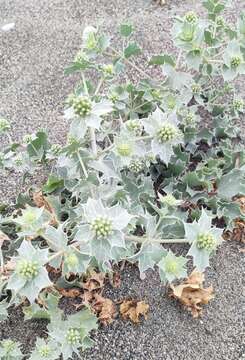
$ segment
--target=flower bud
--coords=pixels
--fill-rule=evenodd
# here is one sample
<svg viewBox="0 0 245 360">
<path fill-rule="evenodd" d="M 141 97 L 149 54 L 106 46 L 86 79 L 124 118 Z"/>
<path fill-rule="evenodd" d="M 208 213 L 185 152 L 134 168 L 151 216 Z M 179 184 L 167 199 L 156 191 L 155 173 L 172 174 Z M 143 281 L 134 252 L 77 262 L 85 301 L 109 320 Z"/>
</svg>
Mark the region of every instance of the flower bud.
<svg viewBox="0 0 245 360">
<path fill-rule="evenodd" d="M 200 250 L 204 249 L 205 250 L 210 250 L 214 248 L 215 244 L 215 239 L 213 235 L 208 233 L 202 233 L 198 235 L 197 240 L 197 246 Z"/>
<path fill-rule="evenodd" d="M 230 64 L 232 68 L 236 68 L 240 65 L 242 61 L 241 57 L 237 56 L 235 56 L 231 58 Z"/>
<path fill-rule="evenodd" d="M 134 159 L 136 160 L 132 160 L 129 165 L 129 170 L 132 172 L 137 173 L 141 172 L 144 168 L 145 165 L 143 160 L 141 159 Z"/>
<path fill-rule="evenodd" d="M 162 127 L 162 128 L 158 130 L 157 135 L 158 141 L 161 143 L 163 143 L 174 140 L 178 135 L 178 131 L 175 126 L 174 126 L 170 124 L 167 124 Z"/>
<path fill-rule="evenodd" d="M 244 107 L 244 103 L 243 99 L 235 99 L 233 102 L 233 107 L 235 111 L 239 112 L 243 112 Z"/>
<path fill-rule="evenodd" d="M 49 346 L 48 345 L 44 345 L 40 347 L 39 346 L 38 351 L 39 355 L 43 358 L 48 358 L 51 352 L 51 350 Z"/>
<path fill-rule="evenodd" d="M 184 17 L 187 22 L 191 24 L 195 24 L 196 23 L 198 18 L 195 12 L 191 11 L 189 13 L 188 11 L 185 15 L 185 17 Z"/>
<path fill-rule="evenodd" d="M 128 143 L 121 143 L 117 145 L 117 151 L 119 154 L 120 155 L 124 157 L 130 156 L 132 153 L 132 146 Z"/>
<path fill-rule="evenodd" d="M 80 342 L 81 338 L 80 334 L 78 330 L 73 328 L 71 328 L 67 331 L 66 338 L 69 345 L 77 346 Z"/>
<path fill-rule="evenodd" d="M 92 222 L 91 227 L 91 228 L 95 233 L 97 237 L 107 237 L 111 235 L 113 230 L 112 226 L 112 222 L 109 218 L 105 217 L 98 217 Z"/>
<path fill-rule="evenodd" d="M 91 101 L 86 97 L 78 97 L 73 100 L 73 104 L 72 104 L 74 111 L 75 114 L 81 117 L 85 117 L 91 113 L 92 107 Z"/>
<path fill-rule="evenodd" d="M 17 270 L 19 274 L 20 275 L 27 280 L 29 280 L 37 276 L 39 271 L 38 270 L 38 262 L 34 261 L 24 260 L 20 260 L 20 261 L 17 265 Z"/>
</svg>

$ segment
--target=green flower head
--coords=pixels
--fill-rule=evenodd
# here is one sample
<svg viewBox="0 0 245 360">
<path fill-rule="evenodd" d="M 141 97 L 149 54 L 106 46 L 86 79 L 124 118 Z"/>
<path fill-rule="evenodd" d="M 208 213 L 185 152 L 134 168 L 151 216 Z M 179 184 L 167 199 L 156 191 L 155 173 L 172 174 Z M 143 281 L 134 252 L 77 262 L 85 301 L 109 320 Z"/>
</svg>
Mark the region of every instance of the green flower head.
<svg viewBox="0 0 245 360">
<path fill-rule="evenodd" d="M 217 228 L 212 227 L 212 217 L 208 216 L 204 209 L 202 211 L 201 217 L 198 222 L 194 221 L 193 223 L 184 223 L 185 231 L 187 240 L 191 243 L 191 247 L 189 250 L 188 255 L 192 256 L 194 264 L 198 271 L 204 271 L 209 265 L 209 258 L 211 253 L 216 250 L 217 246 L 222 242 L 222 230 Z"/>
<path fill-rule="evenodd" d="M 164 125 L 158 130 L 157 135 L 159 142 L 163 143 L 174 140 L 178 135 L 178 129 L 174 125 L 166 123 L 165 125 Z"/>
<path fill-rule="evenodd" d="M 195 24 L 196 23 L 198 18 L 196 13 L 192 11 L 190 11 L 186 13 L 184 17 L 185 21 L 186 21 L 191 24 Z"/>
<path fill-rule="evenodd" d="M 148 119 L 142 119 L 145 131 L 152 137 L 151 146 L 152 153 L 156 156 L 159 156 L 161 160 L 168 164 L 173 153 L 173 147 L 178 144 L 182 142 L 183 135 L 177 126 L 179 122 L 175 114 L 170 114 L 170 115 L 163 113 L 158 107 Z"/>
<path fill-rule="evenodd" d="M 51 339 L 45 340 L 41 338 L 37 338 L 35 348 L 31 354 L 31 355 L 29 360 L 56 360 L 59 358 L 60 352 L 58 349 L 57 344 L 52 340 Z"/>
<path fill-rule="evenodd" d="M 0 343 L 0 359 L 7 360 L 20 360 L 24 358 L 24 356 L 21 351 L 20 348 L 20 344 L 12 340 L 8 339 L 6 340 L 2 340 Z"/>
<path fill-rule="evenodd" d="M 111 77 L 113 76 L 115 72 L 114 65 L 112 64 L 107 64 L 102 66 L 102 70 L 106 78 L 107 77 Z"/>
<path fill-rule="evenodd" d="M 159 199 L 161 203 L 170 207 L 175 207 L 179 205 L 181 201 L 176 199 L 172 194 L 168 194 L 164 196 L 163 197 L 160 193 L 159 195 Z"/>
<path fill-rule="evenodd" d="M 95 233 L 97 237 L 107 237 L 111 235 L 113 230 L 112 225 L 112 220 L 106 217 L 100 216 L 96 218 L 95 218 L 91 224 L 91 228 Z"/>
<path fill-rule="evenodd" d="M 167 255 L 163 256 L 163 257 L 158 264 L 160 276 L 162 281 L 165 283 L 166 281 L 170 282 L 170 283 L 176 279 L 183 278 L 187 276 L 186 267 L 187 260 L 183 257 L 179 256 L 179 257 L 175 256 L 170 250 L 167 254 Z"/>
<path fill-rule="evenodd" d="M 224 52 L 223 58 L 224 60 L 223 72 L 223 76 L 225 81 L 229 81 L 234 80 L 240 73 L 241 75 L 245 74 L 245 64 L 241 50 L 239 42 L 236 40 L 232 40 L 228 45 Z"/>
<path fill-rule="evenodd" d="M 244 108 L 244 100 L 242 99 L 234 99 L 233 102 L 233 109 L 237 112 L 243 112 Z"/>
<path fill-rule="evenodd" d="M 87 96 L 81 94 L 71 99 L 69 103 L 70 107 L 66 109 L 64 115 L 67 120 L 72 120 L 70 128 L 70 134 L 78 140 L 83 140 L 88 128 L 99 129 L 102 121 L 102 116 L 109 114 L 113 110 L 112 103 L 107 100 L 102 100 L 99 102 L 94 102 Z"/>
<path fill-rule="evenodd" d="M 7 288 L 13 291 L 14 294 L 17 294 L 22 297 L 26 297 L 32 304 L 38 296 L 40 291 L 45 288 L 51 285 L 46 268 L 42 266 L 48 262 L 48 250 L 46 249 L 40 250 L 33 247 L 30 242 L 24 240 L 18 250 L 19 255 L 16 259 L 16 267 L 14 272 L 10 278 L 8 282 Z"/>
<path fill-rule="evenodd" d="M 144 170 L 145 166 L 145 163 L 143 159 L 138 158 L 136 159 L 131 160 L 130 164 L 129 165 L 129 169 L 131 172 L 138 173 Z"/>
<path fill-rule="evenodd" d="M 74 111 L 75 115 L 77 115 L 81 117 L 81 118 L 85 117 L 91 113 L 92 107 L 91 101 L 86 97 L 81 97 L 83 96 L 79 97 L 78 97 L 73 100 L 73 104 L 72 104 Z"/>
</svg>

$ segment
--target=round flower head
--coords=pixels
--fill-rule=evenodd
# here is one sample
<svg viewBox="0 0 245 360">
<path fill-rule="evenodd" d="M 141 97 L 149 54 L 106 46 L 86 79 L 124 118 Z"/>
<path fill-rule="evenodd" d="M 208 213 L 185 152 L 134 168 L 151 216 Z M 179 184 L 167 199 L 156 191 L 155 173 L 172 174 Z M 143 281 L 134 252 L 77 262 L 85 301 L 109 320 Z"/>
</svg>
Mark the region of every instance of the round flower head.
<svg viewBox="0 0 245 360">
<path fill-rule="evenodd" d="M 140 136 L 142 132 L 142 126 L 139 120 L 137 119 L 132 119 L 128 120 L 125 124 L 126 128 L 129 132 L 133 132 L 136 136 Z"/>
<path fill-rule="evenodd" d="M 240 74 L 245 74 L 245 61 L 244 63 L 243 55 L 241 51 L 239 42 L 236 40 L 232 40 L 228 45 L 224 52 L 224 53 L 223 57 L 225 66 L 223 68 L 223 76 L 225 81 L 229 81 L 235 79 L 236 76 Z"/>
<path fill-rule="evenodd" d="M 188 241 L 192 244 L 189 250 L 188 255 L 192 256 L 194 264 L 198 271 L 203 271 L 209 264 L 209 256 L 217 247 L 222 241 L 222 234 L 223 230 L 216 228 L 212 227 L 212 217 L 209 217 L 203 209 L 201 216 L 198 222 L 188 223 L 184 223 L 185 229 L 186 237 Z"/>
<path fill-rule="evenodd" d="M 67 332 L 66 337 L 68 344 L 75 346 L 79 344 L 81 339 L 81 338 L 80 334 L 78 330 L 74 328 L 69 328 Z"/>
<path fill-rule="evenodd" d="M 125 243 L 123 229 L 127 226 L 131 218 L 127 211 L 118 205 L 109 208 L 104 206 L 101 200 L 89 199 L 87 203 L 83 205 L 84 218 L 85 224 L 80 226 L 75 238 L 81 245 L 80 250 L 84 254 L 88 254 L 91 256 L 96 256 L 97 260 L 102 262 L 110 260 L 110 254 L 111 248 L 116 247 L 125 248 Z M 100 249 L 103 248 L 103 251 Z"/>
<path fill-rule="evenodd" d="M 41 338 L 37 338 L 35 348 L 31 354 L 30 359 L 31 360 L 56 360 L 59 358 L 60 352 L 57 347 L 57 344 L 52 340 L 48 340 L 48 341 Z"/>
<path fill-rule="evenodd" d="M 0 343 L 0 359 L 13 360 L 19 360 L 23 359 L 24 355 L 22 353 L 20 349 L 20 345 L 18 342 L 14 342 L 13 340 L 8 339 L 6 340 L 2 340 Z"/>
<path fill-rule="evenodd" d="M 19 255 L 16 259 L 16 266 L 15 270 L 13 274 L 10 278 L 8 282 L 7 288 L 11 290 L 15 293 L 25 297 L 32 303 L 37 298 L 39 293 L 42 289 L 51 285 L 46 269 L 43 265 L 48 261 L 48 249 L 39 250 L 41 249 L 35 249 L 28 241 L 24 240 L 18 250 Z"/>
<path fill-rule="evenodd" d="M 75 115 L 79 116 L 79 117 L 83 118 L 90 114 L 92 109 L 92 105 L 90 100 L 86 97 L 81 96 L 74 99 L 73 102 L 72 106 L 74 110 Z"/>
<path fill-rule="evenodd" d="M 233 102 L 233 109 L 237 112 L 243 112 L 244 108 L 244 103 L 243 99 L 234 99 Z"/>
<path fill-rule="evenodd" d="M 159 156 L 161 160 L 168 164 L 173 153 L 173 146 L 174 146 L 182 142 L 183 135 L 178 128 L 178 120 L 175 114 L 169 115 L 169 116 L 161 111 L 158 107 L 155 112 L 147 119 L 143 120 L 143 124 L 146 132 L 153 138 L 151 144 L 151 149 L 155 156 Z"/>
<path fill-rule="evenodd" d="M 175 256 L 171 251 L 168 251 L 167 255 L 162 258 L 158 264 L 161 281 L 166 282 L 166 281 L 171 282 L 176 279 L 183 278 L 187 276 L 186 267 L 185 268 L 187 261 L 188 260 L 183 257 L 179 256 L 179 257 Z"/>
<path fill-rule="evenodd" d="M 196 23 L 198 18 L 197 17 L 196 13 L 192 11 L 191 11 L 187 13 L 186 13 L 184 17 L 185 21 L 187 21 L 189 23 L 194 24 Z"/>
<path fill-rule="evenodd" d="M 159 200 L 161 203 L 170 207 L 177 207 L 181 202 L 181 201 L 176 199 L 172 194 L 168 194 L 164 196 L 163 197 L 160 193 L 159 196 Z"/>
<path fill-rule="evenodd" d="M 131 161 L 129 165 L 129 169 L 131 172 L 138 173 L 144 170 L 145 166 L 145 161 L 141 158 L 137 158 L 132 160 Z"/>
<path fill-rule="evenodd" d="M 123 132 L 120 136 L 116 137 L 114 142 L 115 146 L 113 150 L 117 158 L 117 162 L 119 166 L 120 167 L 129 166 L 130 162 L 136 157 L 144 156 L 145 152 L 145 148 L 143 143 L 138 141 L 132 137 L 130 133 L 126 132 L 125 133 Z"/>
<path fill-rule="evenodd" d="M 76 137 L 76 140 L 80 140 L 84 138 L 88 128 L 99 129 L 102 120 L 101 116 L 103 116 L 109 113 L 113 110 L 111 101 L 105 100 L 100 101 L 102 102 L 96 103 L 91 101 L 88 96 L 80 95 L 81 96 L 72 97 L 69 103 L 70 107 L 65 110 L 65 118 L 72 121 L 70 128 L 70 133 Z"/>
<path fill-rule="evenodd" d="M 82 41 L 83 39 L 83 44 L 84 48 L 91 51 L 91 50 L 95 50 L 97 45 L 97 38 L 96 40 L 97 29 L 91 26 L 86 26 L 83 32 Z"/>
<path fill-rule="evenodd" d="M 103 73 L 106 78 L 110 78 L 113 77 L 113 76 L 115 72 L 114 65 L 112 64 L 105 64 L 107 65 L 103 65 L 102 68 Z"/>
</svg>

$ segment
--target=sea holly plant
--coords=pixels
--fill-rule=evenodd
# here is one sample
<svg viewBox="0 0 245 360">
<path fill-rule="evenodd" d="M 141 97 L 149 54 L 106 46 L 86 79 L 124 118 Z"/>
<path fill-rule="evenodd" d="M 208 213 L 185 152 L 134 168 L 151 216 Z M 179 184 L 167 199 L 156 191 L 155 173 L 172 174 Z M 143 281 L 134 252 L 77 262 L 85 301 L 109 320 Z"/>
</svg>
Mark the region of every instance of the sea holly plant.
<svg viewBox="0 0 245 360">
<path fill-rule="evenodd" d="M 11 208 L 0 219 L 0 230 L 10 237 L 0 237 L 0 319 L 4 320 L 8 314 L 7 307 L 13 304 L 24 304 L 25 319 L 44 317 L 48 322 L 48 338 L 37 340 L 30 359 L 59 358 L 68 359 L 92 345 L 89 332 L 97 327 L 95 315 L 86 307 L 92 302 L 86 298 L 75 314 L 65 317 L 59 306 L 63 294 L 75 289 L 81 295 L 83 281 L 93 270 L 107 272 L 110 279 L 115 268 L 128 262 L 137 265 L 142 279 L 146 277 L 149 269 L 158 270 L 162 284 L 171 285 L 186 277 L 191 263 L 199 271 L 205 271 L 222 242 L 223 233 L 234 228 L 237 221 L 244 222 L 245 218 L 241 205 L 245 190 L 245 154 L 239 121 L 244 111 L 244 98 L 237 90 L 235 81 L 243 76 L 245 56 L 244 45 L 244 13 L 235 24 L 230 24 L 223 14 L 227 1 L 209 0 L 203 2 L 208 14 L 203 19 L 192 11 L 174 19 L 172 35 L 177 54 L 153 54 L 146 65 L 142 60 L 135 62 L 135 57 L 142 53 L 142 48 L 133 38 L 134 28 L 132 24 L 122 24 L 118 30 L 123 42 L 115 45 L 101 29 L 91 26 L 84 28 L 81 47 L 65 74 L 77 73 L 82 79 L 64 104 L 64 116 L 70 127 L 63 144 L 51 144 L 44 129 L 26 136 L 18 143 L 12 141 L 10 121 L 0 118 L 0 135 L 6 145 L 0 151 L 0 167 L 3 172 L 13 170 L 23 174 L 23 179 L 40 171 L 48 172 L 47 181 L 37 195 L 35 187 L 18 197 L 15 209 Z M 159 78 L 152 78 L 152 67 L 159 67 Z M 139 75 L 131 80 L 131 67 Z M 177 252 L 178 244 L 181 250 L 181 255 Z"/>
</svg>

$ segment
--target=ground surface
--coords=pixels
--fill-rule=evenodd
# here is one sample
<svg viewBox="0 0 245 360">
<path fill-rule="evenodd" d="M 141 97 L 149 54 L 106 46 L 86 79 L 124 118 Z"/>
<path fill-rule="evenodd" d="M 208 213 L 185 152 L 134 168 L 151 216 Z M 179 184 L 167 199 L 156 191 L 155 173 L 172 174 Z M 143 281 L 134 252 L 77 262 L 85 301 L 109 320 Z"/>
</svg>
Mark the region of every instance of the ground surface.
<svg viewBox="0 0 245 360">
<path fill-rule="evenodd" d="M 41 127 L 48 127 L 51 138 L 60 143 L 64 142 L 66 125 L 62 117 L 63 101 L 73 88 L 76 81 L 75 77 L 64 77 L 63 70 L 73 58 L 80 46 L 82 29 L 86 24 L 99 24 L 110 32 L 115 41 L 114 28 L 124 19 L 129 19 L 135 25 L 139 42 L 147 50 L 146 54 L 160 53 L 172 47 L 169 35 L 172 15 L 194 9 L 201 13 L 201 0 L 169 0 L 167 5 L 161 8 L 153 4 L 148 0 L 24 0 L 0 0 L 0 27 L 6 23 L 15 22 L 15 28 L 7 33 L 0 32 L 0 114 L 12 121 L 12 137 L 20 140 L 24 134 L 32 132 Z M 238 250 L 239 246 L 234 243 L 227 243 L 218 252 L 207 275 L 207 282 L 215 287 L 216 297 L 206 309 L 202 320 L 194 320 L 171 300 L 164 297 L 164 289 L 161 285 L 158 276 L 151 271 L 144 282 L 139 280 L 138 272 L 133 268 L 129 267 L 122 277 L 122 288 L 110 295 L 116 298 L 131 296 L 144 300 L 150 304 L 150 312 L 149 319 L 139 326 L 117 320 L 111 326 L 101 330 L 95 335 L 96 347 L 84 354 L 84 359 L 123 360 L 195 360 L 241 360 L 245 351 L 242 347 L 244 340 L 244 295 L 242 280 L 244 276 L 244 260 Z M 28 322 L 23 324 L 21 312 L 12 313 L 10 320 L 1 325 L 0 337 L 4 338 L 9 336 L 23 343 L 27 351 L 33 343 L 35 335 L 41 334 L 46 325 L 41 322 Z M 20 187 L 18 178 L 15 173 L 8 176 L 0 175 L 0 201 L 14 201 L 15 196 Z M 234 8 L 229 11 L 228 16 L 232 18 L 242 10 L 243 0 L 234 1 Z"/>
</svg>

